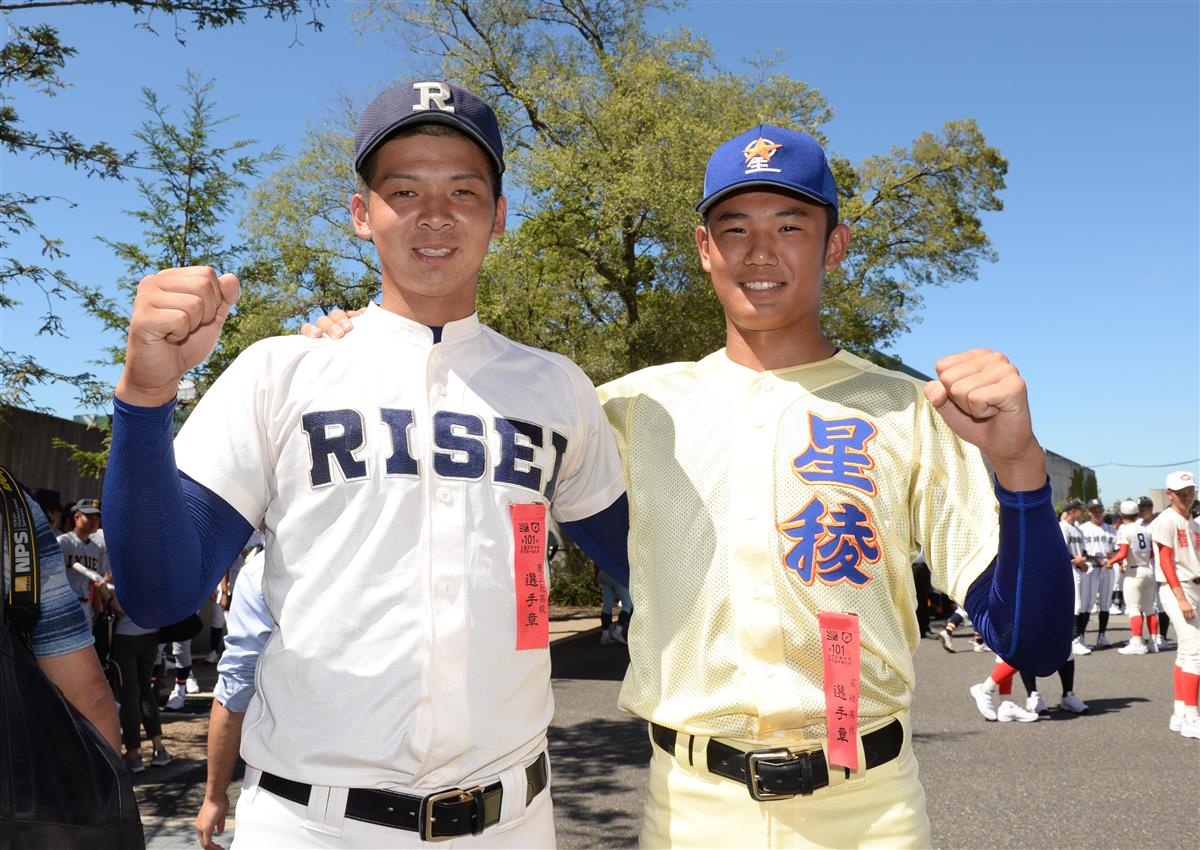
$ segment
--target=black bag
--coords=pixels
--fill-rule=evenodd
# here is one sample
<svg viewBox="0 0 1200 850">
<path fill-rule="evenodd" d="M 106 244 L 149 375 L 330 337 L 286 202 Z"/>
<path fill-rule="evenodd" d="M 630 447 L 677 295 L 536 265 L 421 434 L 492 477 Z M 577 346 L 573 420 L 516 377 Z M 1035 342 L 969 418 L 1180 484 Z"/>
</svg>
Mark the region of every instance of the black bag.
<svg viewBox="0 0 1200 850">
<path fill-rule="evenodd" d="M 168 643 L 188 641 L 200 633 L 203 627 L 202 619 L 197 614 L 193 614 L 177 623 L 162 627 L 158 631 L 158 642 L 163 643 Z"/>
<path fill-rule="evenodd" d="M 37 622 L 40 574 L 33 518 L 17 481 L 0 466 L 0 492 L 7 520 L 0 539 L 10 571 L 11 603 L 0 604 L 0 850 L 76 850 L 143 850 L 145 843 L 130 774 L 103 736 L 71 705 L 41 671 L 29 646 L 29 636 Z"/>
</svg>

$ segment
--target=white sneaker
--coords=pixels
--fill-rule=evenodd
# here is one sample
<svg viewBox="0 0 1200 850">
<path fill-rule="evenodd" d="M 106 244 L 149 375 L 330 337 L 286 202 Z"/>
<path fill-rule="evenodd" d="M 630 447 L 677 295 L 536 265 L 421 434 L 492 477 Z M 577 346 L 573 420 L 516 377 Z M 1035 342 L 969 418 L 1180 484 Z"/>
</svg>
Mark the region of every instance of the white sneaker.
<svg viewBox="0 0 1200 850">
<path fill-rule="evenodd" d="M 973 651 L 978 653 L 987 652 L 988 648 L 984 642 L 974 642 Z"/>
<path fill-rule="evenodd" d="M 1114 604 L 1110 607 L 1109 611 L 1110 615 L 1120 615 L 1124 613 L 1124 612 L 1119 606 Z"/>
<path fill-rule="evenodd" d="M 165 708 L 171 711 L 178 711 L 183 709 L 186 702 L 185 687 L 180 685 L 176 685 L 166 703 Z"/>
<path fill-rule="evenodd" d="M 941 643 L 943 647 L 947 652 L 954 653 L 956 652 L 952 642 L 952 636 L 947 630 L 943 629 L 934 635 Z"/>
<path fill-rule="evenodd" d="M 1096 644 L 1097 648 L 1102 648 L 1111 646 L 1111 643 L 1104 634 L 1099 634 Z"/>
<path fill-rule="evenodd" d="M 1160 650 L 1159 635 L 1154 635 L 1152 639 L 1148 643 L 1149 651 L 1153 653 L 1158 653 Z"/>
<path fill-rule="evenodd" d="M 1072 654 L 1078 656 L 1090 654 L 1093 650 L 1084 642 L 1082 638 L 1076 638 L 1072 645 Z"/>
<path fill-rule="evenodd" d="M 1169 728 L 1171 732 L 1180 732 L 1182 728 L 1184 719 L 1182 715 L 1173 714 L 1170 719 L 1169 724 Z"/>
<path fill-rule="evenodd" d="M 1119 654 L 1126 655 L 1146 655 L 1149 651 L 1145 643 L 1136 639 L 1132 639 L 1125 645 L 1117 650 Z"/>
<path fill-rule="evenodd" d="M 1063 695 L 1060 705 L 1065 710 L 1075 713 L 1080 714 L 1084 713 L 1088 710 L 1088 706 L 1072 692 Z"/>
<path fill-rule="evenodd" d="M 1048 711 L 1046 704 L 1041 696 L 1039 692 L 1033 691 L 1028 697 L 1026 703 L 1026 710 L 1039 715 Z"/>
<path fill-rule="evenodd" d="M 213 650 L 208 653 L 205 659 L 207 664 L 217 664 L 220 658 L 220 654 L 214 650 Z"/>
<path fill-rule="evenodd" d="M 997 720 L 997 714 L 994 704 L 993 694 L 984 690 L 982 683 L 971 686 L 970 692 L 976 703 L 977 708 L 980 713 L 986 720 L 993 721 Z"/>
<path fill-rule="evenodd" d="M 1010 700 L 1004 700 L 997 710 L 997 720 L 1000 722 L 1009 722 L 1013 721 L 1026 722 L 1032 722 L 1038 720 L 1038 716 L 1037 712 L 1028 710 L 1019 706 Z"/>
<path fill-rule="evenodd" d="M 1180 731 L 1181 735 L 1186 738 L 1200 739 L 1200 716 L 1193 716 L 1183 718 Z"/>
<path fill-rule="evenodd" d="M 190 673 L 186 681 L 185 689 L 187 694 L 197 694 L 201 691 L 198 683 L 193 674 Z"/>
</svg>

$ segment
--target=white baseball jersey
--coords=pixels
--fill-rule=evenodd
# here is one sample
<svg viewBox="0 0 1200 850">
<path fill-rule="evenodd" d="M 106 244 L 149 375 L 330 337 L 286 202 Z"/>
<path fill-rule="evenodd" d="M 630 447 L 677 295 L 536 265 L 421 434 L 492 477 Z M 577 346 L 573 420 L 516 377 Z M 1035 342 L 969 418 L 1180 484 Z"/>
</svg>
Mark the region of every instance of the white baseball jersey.
<svg viewBox="0 0 1200 850">
<path fill-rule="evenodd" d="M 1106 561 L 1111 555 L 1115 549 L 1115 529 L 1112 525 L 1102 522 L 1098 524 L 1094 523 L 1089 520 L 1078 527 L 1084 538 L 1085 555 L 1097 561 Z"/>
<path fill-rule="evenodd" d="M 1154 543 L 1172 548 L 1173 561 L 1177 575 L 1181 581 L 1191 581 L 1200 577 L 1200 526 L 1195 519 L 1182 517 L 1173 507 L 1169 507 L 1157 516 L 1150 528 Z M 1159 566 L 1157 572 L 1158 581 L 1165 583 L 1166 579 Z"/>
<path fill-rule="evenodd" d="M 179 469 L 232 504 L 253 527 L 265 516 L 266 542 L 262 591 L 277 627 L 264 649 L 243 731 L 242 756 L 253 766 L 299 782 L 337 786 L 424 789 L 467 784 L 533 758 L 542 747 L 553 709 L 547 649 L 516 650 L 515 532 L 509 508 L 516 504 L 544 504 L 558 521 L 579 520 L 609 507 L 624 491 L 619 457 L 591 384 L 579 368 L 563 357 L 514 343 L 480 324 L 476 316 L 447 324 L 436 346 L 429 328 L 373 305 L 343 342 L 294 336 L 261 340 L 237 358 L 199 403 L 175 442 Z"/>
<path fill-rule="evenodd" d="M 1070 555 L 1072 559 L 1082 556 L 1087 555 L 1084 537 L 1078 525 L 1060 519 L 1060 530 L 1062 534 Z M 1087 566 L 1088 571 L 1093 568 Z"/>
<path fill-rule="evenodd" d="M 885 370 L 844 351 L 825 361 L 761 373 L 731 362 L 723 349 L 696 363 L 679 363 L 643 370 L 599 388 L 626 463 L 631 517 L 631 592 L 637 607 L 629 642 L 631 662 L 620 697 L 622 707 L 655 722 L 690 733 L 780 743 L 825 737 L 825 709 L 818 615 L 821 611 L 858 613 L 862 650 L 859 716 L 862 724 L 909 709 L 914 679 L 912 655 L 919 643 L 911 562 L 923 547 L 934 584 L 960 600 L 998 551 L 998 506 L 980 453 L 954 435 L 923 395 L 920 381 Z"/>
<path fill-rule="evenodd" d="M 67 580 L 77 598 L 84 600 L 90 597 L 90 579 L 70 567 L 75 562 L 79 562 L 89 569 L 102 575 L 109 571 L 106 549 L 101 538 L 97 539 L 97 534 L 89 535 L 89 540 L 83 541 L 72 531 L 58 536 L 57 541 L 62 552 L 66 569 Z"/>
<path fill-rule="evenodd" d="M 1151 567 L 1151 556 L 1152 546 L 1150 534 L 1146 528 L 1135 522 L 1122 524 L 1117 530 L 1116 541 L 1118 546 L 1123 545 L 1128 546 L 1128 554 L 1125 561 L 1126 569 L 1147 569 Z"/>
</svg>

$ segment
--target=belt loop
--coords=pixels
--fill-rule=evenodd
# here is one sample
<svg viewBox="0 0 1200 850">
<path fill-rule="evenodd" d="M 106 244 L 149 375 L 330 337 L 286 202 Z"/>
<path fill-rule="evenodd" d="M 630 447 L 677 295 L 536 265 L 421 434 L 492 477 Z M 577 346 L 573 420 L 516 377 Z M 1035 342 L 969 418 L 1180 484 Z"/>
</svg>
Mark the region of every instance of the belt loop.
<svg viewBox="0 0 1200 850">
<path fill-rule="evenodd" d="M 348 788 L 312 785 L 303 826 L 307 830 L 339 838 L 343 831 L 343 824 Z"/>
<path fill-rule="evenodd" d="M 519 763 L 500 773 L 498 778 L 502 786 L 503 791 L 500 815 L 497 827 L 510 823 L 520 818 L 525 814 L 528 783 L 525 762 Z"/>
<path fill-rule="evenodd" d="M 687 738 L 687 745 L 680 747 L 681 742 L 677 741 L 677 750 L 682 750 L 682 758 L 678 760 L 680 764 L 688 765 L 691 770 L 702 776 L 712 776 L 708 769 L 707 752 L 708 745 L 711 740 L 711 736 L 686 736 L 681 734 L 679 738 Z"/>
</svg>

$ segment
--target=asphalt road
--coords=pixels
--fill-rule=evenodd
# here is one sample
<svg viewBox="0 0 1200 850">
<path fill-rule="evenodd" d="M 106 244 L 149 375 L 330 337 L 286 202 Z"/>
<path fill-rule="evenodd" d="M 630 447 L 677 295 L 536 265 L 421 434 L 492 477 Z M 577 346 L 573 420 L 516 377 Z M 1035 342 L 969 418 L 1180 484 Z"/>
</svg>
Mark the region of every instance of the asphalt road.
<svg viewBox="0 0 1200 850">
<path fill-rule="evenodd" d="M 921 641 L 916 658 L 918 685 L 913 713 L 914 743 L 927 796 L 935 848 L 1153 848 L 1189 850 L 1200 845 L 1196 814 L 1200 788 L 1200 743 L 1170 732 L 1172 652 L 1136 657 L 1120 656 L 1115 647 L 1078 659 L 1075 690 L 1091 707 L 1087 715 L 1077 716 L 1056 709 L 1061 690 L 1056 676 L 1039 683 L 1052 714 L 1035 723 L 988 723 L 979 716 L 967 688 L 990 674 L 994 655 L 970 652 L 970 640 L 960 637 L 958 654 L 947 654 L 935 640 Z M 556 826 L 561 849 L 636 847 L 650 747 L 643 723 L 619 712 L 615 704 L 628 655 L 621 646 L 600 647 L 594 633 L 552 647 L 556 716 L 550 734 Z M 1128 637 L 1127 618 L 1113 616 L 1108 635 L 1116 644 Z M 1018 679 L 1013 690 L 1021 701 L 1026 694 Z"/>
</svg>

